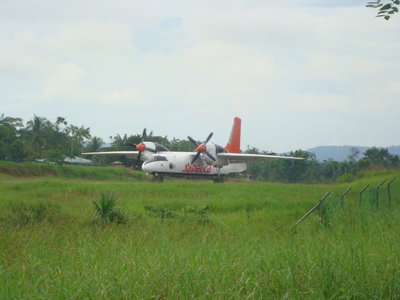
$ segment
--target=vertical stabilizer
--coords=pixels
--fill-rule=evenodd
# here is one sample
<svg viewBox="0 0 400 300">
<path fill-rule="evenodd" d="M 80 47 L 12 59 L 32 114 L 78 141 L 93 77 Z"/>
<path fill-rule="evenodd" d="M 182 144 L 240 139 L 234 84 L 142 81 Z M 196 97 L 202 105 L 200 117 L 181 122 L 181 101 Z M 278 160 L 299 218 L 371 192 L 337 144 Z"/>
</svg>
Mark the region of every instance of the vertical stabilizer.
<svg viewBox="0 0 400 300">
<path fill-rule="evenodd" d="M 231 153 L 240 153 L 240 149 L 241 129 L 241 120 L 239 117 L 235 117 L 229 140 L 227 145 L 225 147 L 226 150 Z"/>
</svg>

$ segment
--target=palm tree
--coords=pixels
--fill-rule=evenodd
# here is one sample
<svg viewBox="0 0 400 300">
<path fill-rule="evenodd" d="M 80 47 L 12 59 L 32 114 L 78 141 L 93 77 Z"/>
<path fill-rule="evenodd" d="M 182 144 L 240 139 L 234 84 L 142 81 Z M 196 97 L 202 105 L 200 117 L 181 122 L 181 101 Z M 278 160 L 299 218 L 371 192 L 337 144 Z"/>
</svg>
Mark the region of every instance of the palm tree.
<svg viewBox="0 0 400 300">
<path fill-rule="evenodd" d="M 42 153 L 42 149 L 45 143 L 46 135 L 46 128 L 47 128 L 52 125 L 51 124 L 46 118 L 34 115 L 33 119 L 27 122 L 27 128 L 28 132 L 31 136 L 33 145 L 36 149 L 36 152 L 40 157 Z"/>
<path fill-rule="evenodd" d="M 91 152 L 98 151 L 104 143 L 104 141 L 99 137 L 93 136 L 90 141 L 86 147 L 86 150 Z"/>
<path fill-rule="evenodd" d="M 120 148 L 126 146 L 126 143 L 128 139 L 126 133 L 122 138 L 118 133 L 116 136 L 112 137 L 110 137 L 112 141 L 112 145 L 118 147 L 116 148 Z"/>
<path fill-rule="evenodd" d="M 74 145 L 78 147 L 77 148 L 81 147 L 84 140 L 89 138 L 91 137 L 90 133 L 90 129 L 89 127 L 85 128 L 84 126 L 79 127 L 71 124 L 66 130 L 67 135 L 69 135 L 71 139 L 71 156 L 75 155 L 74 154 Z"/>
<path fill-rule="evenodd" d="M 77 135 L 77 140 L 81 143 L 86 139 L 87 139 L 91 138 L 90 129 L 89 127 L 85 128 L 86 127 L 82 126 L 78 128 Z"/>
</svg>

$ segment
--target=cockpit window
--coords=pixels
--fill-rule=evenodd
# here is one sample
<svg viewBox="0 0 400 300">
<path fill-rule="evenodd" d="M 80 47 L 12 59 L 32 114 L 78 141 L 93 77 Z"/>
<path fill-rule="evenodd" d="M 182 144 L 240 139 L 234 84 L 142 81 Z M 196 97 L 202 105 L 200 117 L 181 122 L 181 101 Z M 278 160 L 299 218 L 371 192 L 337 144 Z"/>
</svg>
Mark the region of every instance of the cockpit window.
<svg viewBox="0 0 400 300">
<path fill-rule="evenodd" d="M 158 152 L 163 151 L 169 151 L 166 147 L 160 144 L 156 143 L 154 143 L 156 148 L 157 153 Z"/>
<path fill-rule="evenodd" d="M 216 145 L 216 153 L 226 153 L 227 151 L 222 147 L 218 145 Z"/>
<path fill-rule="evenodd" d="M 168 161 L 166 157 L 165 156 L 155 155 L 153 156 L 148 160 L 145 162 L 147 163 L 159 161 Z"/>
</svg>

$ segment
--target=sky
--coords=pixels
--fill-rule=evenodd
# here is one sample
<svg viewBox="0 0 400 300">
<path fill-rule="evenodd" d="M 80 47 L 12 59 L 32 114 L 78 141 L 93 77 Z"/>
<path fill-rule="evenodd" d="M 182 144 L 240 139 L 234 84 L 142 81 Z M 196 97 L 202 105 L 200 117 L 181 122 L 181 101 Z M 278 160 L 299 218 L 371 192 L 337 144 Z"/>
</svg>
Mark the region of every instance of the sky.
<svg viewBox="0 0 400 300">
<path fill-rule="evenodd" d="M 110 135 L 139 134 L 145 128 L 156 135 L 185 139 L 189 135 L 198 140 L 204 140 L 210 132 L 215 132 L 212 141 L 223 146 L 227 143 L 234 116 L 242 118 L 242 150 L 248 146 L 279 153 L 325 145 L 386 146 L 400 145 L 400 14 L 395 15 L 388 21 L 375 17 L 376 10 L 364 7 L 367 1 L 355 0 L 296 0 L 282 1 L 260 0 L 148 0 L 144 1 L 128 0 L 0 0 L 0 114 L 22 118 L 26 123 L 37 114 L 54 122 L 59 115 L 73 125 L 89 127 L 92 135 L 101 137 L 108 143 Z"/>
</svg>

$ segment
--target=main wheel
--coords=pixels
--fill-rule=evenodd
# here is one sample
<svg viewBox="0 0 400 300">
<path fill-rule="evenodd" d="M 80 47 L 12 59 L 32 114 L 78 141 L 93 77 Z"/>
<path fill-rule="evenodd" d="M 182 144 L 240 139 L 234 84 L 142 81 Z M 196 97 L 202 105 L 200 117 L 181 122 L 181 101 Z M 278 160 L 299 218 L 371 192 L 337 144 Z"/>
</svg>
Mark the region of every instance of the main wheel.
<svg viewBox="0 0 400 300">
<path fill-rule="evenodd" d="M 216 183 L 223 183 L 224 181 L 223 177 L 217 177 L 213 179 L 213 182 Z"/>
</svg>

